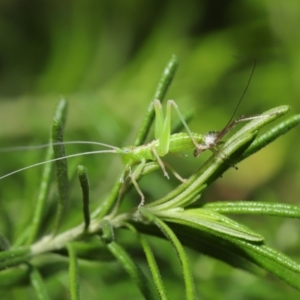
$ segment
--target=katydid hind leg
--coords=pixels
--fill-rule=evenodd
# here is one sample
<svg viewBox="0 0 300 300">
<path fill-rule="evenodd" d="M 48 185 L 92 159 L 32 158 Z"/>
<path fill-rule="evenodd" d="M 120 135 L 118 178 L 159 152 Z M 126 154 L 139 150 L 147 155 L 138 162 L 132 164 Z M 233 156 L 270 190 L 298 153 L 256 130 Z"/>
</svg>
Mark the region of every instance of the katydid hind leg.
<svg viewBox="0 0 300 300">
<path fill-rule="evenodd" d="M 153 104 L 154 106 L 156 119 L 155 120 L 155 139 L 159 140 L 159 145 L 157 151 L 158 151 L 160 156 L 163 156 L 167 154 L 169 150 L 170 139 L 171 131 L 171 117 L 170 110 L 167 105 L 167 107 L 166 116 L 164 117 L 163 113 L 162 106 L 159 100 L 154 100 Z"/>
<path fill-rule="evenodd" d="M 161 104 L 159 100 L 154 100 L 153 104 L 154 106 L 156 116 L 155 123 L 155 139 L 158 139 L 159 143 L 158 153 L 161 157 L 167 154 L 169 150 L 170 139 L 171 133 L 171 106 L 173 106 L 177 113 L 180 120 L 184 126 L 194 145 L 198 148 L 198 144 L 194 136 L 186 122 L 178 107 L 178 106 L 174 100 L 168 100 L 167 103 L 166 114 L 164 118 Z"/>
<path fill-rule="evenodd" d="M 171 106 L 173 106 L 177 113 L 181 121 L 195 146 L 197 148 L 199 144 L 196 141 L 182 114 L 181 114 L 177 104 L 174 100 L 167 100 L 166 114 L 164 118 L 161 102 L 158 100 L 154 100 L 153 103 L 155 111 L 156 116 L 155 123 L 155 138 L 158 139 L 159 145 L 156 149 L 152 148 L 152 151 L 165 176 L 169 179 L 169 176 L 165 168 L 165 166 L 160 157 L 164 156 L 168 153 L 169 149 L 170 140 L 171 132 Z M 173 173 L 176 178 L 183 182 L 185 181 L 179 174 L 174 171 Z"/>
<path fill-rule="evenodd" d="M 155 128 L 154 133 L 155 139 L 159 139 L 160 134 L 162 131 L 163 130 L 164 118 L 161 102 L 157 99 L 153 101 L 153 105 L 155 112 Z"/>
<path fill-rule="evenodd" d="M 197 148 L 198 144 L 194 137 L 194 136 L 186 122 L 183 116 L 178 107 L 178 106 L 174 100 L 168 100 L 167 105 L 167 111 L 170 111 L 171 107 L 172 104 L 177 113 L 180 120 L 184 126 L 193 143 Z"/>
<path fill-rule="evenodd" d="M 174 176 L 176 178 L 181 182 L 184 183 L 188 180 L 184 178 L 174 170 L 174 168 L 169 165 L 170 164 L 164 163 L 165 167 L 166 168 L 170 170 L 170 171 Z"/>
</svg>

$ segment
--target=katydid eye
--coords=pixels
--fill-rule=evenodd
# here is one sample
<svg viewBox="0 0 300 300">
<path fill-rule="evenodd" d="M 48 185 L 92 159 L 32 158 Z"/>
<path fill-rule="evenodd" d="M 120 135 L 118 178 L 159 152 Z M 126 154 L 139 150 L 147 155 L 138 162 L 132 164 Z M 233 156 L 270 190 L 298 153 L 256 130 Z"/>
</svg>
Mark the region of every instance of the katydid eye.
<svg viewBox="0 0 300 300">
<path fill-rule="evenodd" d="M 124 148 L 123 150 L 123 154 L 129 154 L 130 153 L 130 149 L 128 148 Z"/>
</svg>

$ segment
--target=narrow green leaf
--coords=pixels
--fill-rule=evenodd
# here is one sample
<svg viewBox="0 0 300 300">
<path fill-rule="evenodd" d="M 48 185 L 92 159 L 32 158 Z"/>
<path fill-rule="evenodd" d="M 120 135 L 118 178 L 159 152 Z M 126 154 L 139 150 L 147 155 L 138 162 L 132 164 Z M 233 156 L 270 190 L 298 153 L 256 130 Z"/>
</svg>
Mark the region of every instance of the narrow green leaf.
<svg viewBox="0 0 300 300">
<path fill-rule="evenodd" d="M 25 262 L 26 263 L 19 264 L 14 267 L 11 267 L 1 271 L 0 274 L 0 288 L 13 288 L 17 286 L 26 285 L 30 284 L 30 276 L 31 268 L 29 264 Z M 47 278 L 52 278 L 57 274 L 65 271 L 68 267 L 67 261 L 63 258 L 55 254 L 47 254 L 49 255 L 44 255 L 34 259 L 34 266 L 45 280 Z"/>
<path fill-rule="evenodd" d="M 146 163 L 140 176 L 143 176 L 156 170 L 160 169 L 160 167 L 158 163 L 153 161 L 154 162 L 150 162 Z M 139 178 L 141 177 L 136 177 Z"/>
<path fill-rule="evenodd" d="M 11 267 L 20 263 L 25 262 L 30 258 L 30 249 L 25 247 L 23 248 L 13 249 L 5 251 L 0 252 L 0 270 L 2 270 L 6 268 Z"/>
<path fill-rule="evenodd" d="M 79 277 L 79 273 L 77 259 L 76 252 L 72 244 L 73 243 L 68 243 L 67 247 L 69 255 L 69 280 L 71 299 L 74 300 L 79 300 L 80 298 L 80 292 Z"/>
<path fill-rule="evenodd" d="M 45 209 L 46 202 L 49 191 L 51 181 L 51 177 L 53 169 L 53 164 L 49 163 L 44 165 L 41 177 L 40 185 L 37 197 L 36 202 L 35 208 L 30 227 L 28 234 L 28 238 L 25 245 L 30 245 L 36 240 L 37 236 L 40 231 L 42 227 L 41 225 L 43 216 Z M 51 146 L 49 146 L 46 153 L 45 161 L 49 160 L 53 158 L 53 150 Z"/>
<path fill-rule="evenodd" d="M 264 215 L 282 217 L 296 218 L 300 218 L 300 207 L 295 205 L 284 204 L 278 203 L 269 203 L 249 201 L 235 201 L 233 202 L 215 202 L 203 205 L 203 208 L 207 208 L 216 212 L 222 213 L 239 214 L 245 214 Z"/>
<path fill-rule="evenodd" d="M 67 164 L 67 160 L 65 159 L 55 161 L 56 167 L 57 180 L 59 196 L 57 207 L 56 218 L 53 231 L 54 236 L 58 232 L 62 221 L 65 216 L 66 211 L 68 203 L 69 191 L 69 185 Z M 59 104 L 59 108 L 54 118 L 52 128 L 52 140 L 55 145 L 53 145 L 54 157 L 58 158 L 66 156 L 64 146 L 62 143 L 63 141 L 63 128 L 65 123 L 67 107 L 67 103 L 64 99 Z"/>
<path fill-rule="evenodd" d="M 300 273 L 300 264 L 297 263 L 282 253 L 264 245 L 257 245 L 244 241 L 240 240 L 236 240 L 233 242 L 241 246 L 242 246 L 244 252 L 247 249 L 252 252 L 257 254 L 281 265 L 290 270 L 295 272 Z M 299 281 L 299 285 L 300 287 L 300 283 Z"/>
<path fill-rule="evenodd" d="M 36 293 L 37 297 L 37 299 L 42 300 L 50 300 L 50 298 L 46 289 L 43 279 L 40 274 L 38 270 L 36 268 L 32 267 L 31 269 L 30 276 L 30 281 Z"/>
<path fill-rule="evenodd" d="M 201 192 L 208 186 L 205 184 L 196 186 L 192 185 L 190 181 L 183 183 L 164 197 L 162 198 L 145 205 L 145 207 L 150 208 L 154 211 L 159 211 L 169 209 L 169 208 L 184 207 L 191 204 L 195 198 L 200 198 Z"/>
<path fill-rule="evenodd" d="M 83 209 L 83 214 L 85 226 L 85 230 L 87 230 L 90 224 L 90 219 L 89 200 L 89 183 L 87 170 L 84 166 L 80 165 L 77 167 L 77 171 L 81 187 L 82 191 Z"/>
<path fill-rule="evenodd" d="M 28 265 L 24 264 L 16 267 L 12 267 L 1 271 L 0 274 L 0 288 L 13 288 L 19 285 L 28 284 L 29 270 L 29 269 Z"/>
<path fill-rule="evenodd" d="M 68 178 L 67 165 L 67 161 L 66 159 L 62 159 L 55 162 L 57 171 L 58 189 L 60 197 L 60 200 L 63 204 L 65 206 L 68 200 L 68 184 L 69 186 Z M 59 120 L 54 120 L 54 121 L 52 129 L 52 135 L 53 143 L 62 143 L 63 141 L 63 131 L 62 122 Z M 66 156 L 65 150 L 63 144 L 58 144 L 54 145 L 53 144 L 54 154 L 55 158 L 58 158 Z"/>
<path fill-rule="evenodd" d="M 231 240 L 226 240 L 221 237 L 214 235 L 208 233 L 198 228 L 193 227 L 175 223 L 172 223 L 170 226 L 184 246 L 186 246 L 193 249 L 199 253 L 202 253 L 224 262 L 234 267 L 246 270 L 255 274 L 260 275 L 263 273 L 261 268 L 257 266 L 244 255 L 241 255 L 241 251 L 236 251 L 239 250 L 238 246 L 232 244 Z M 140 223 L 135 223 L 135 225 L 138 229 L 141 232 L 152 235 L 157 237 L 164 238 L 163 234 L 154 226 L 149 225 L 151 224 L 144 225 Z"/>
<path fill-rule="evenodd" d="M 224 216 L 209 210 L 201 209 L 192 209 L 188 210 L 183 210 L 178 212 L 176 211 L 168 210 L 154 213 L 158 216 L 164 220 L 169 222 L 181 224 L 194 227 L 209 233 L 220 237 L 224 237 L 226 235 L 230 237 L 234 237 L 250 241 L 261 242 L 265 239 L 262 236 L 256 233 L 245 226 L 228 218 Z"/>
<path fill-rule="evenodd" d="M 66 122 L 67 115 L 68 103 L 66 99 L 62 98 L 59 102 L 56 108 L 53 120 L 60 120 L 62 124 L 63 128 L 65 126 Z"/>
<path fill-rule="evenodd" d="M 154 99 L 158 99 L 162 102 L 165 95 L 175 75 L 178 64 L 177 56 L 173 55 L 172 56 L 170 60 L 164 70 L 155 92 L 154 97 Z M 134 146 L 138 146 L 144 143 L 146 138 L 154 119 L 154 111 L 153 106 L 151 101 L 151 103 L 148 112 L 143 121 L 138 132 L 134 142 Z"/>
<path fill-rule="evenodd" d="M 300 123 L 300 115 L 295 115 L 275 126 L 265 133 L 256 139 L 255 140 L 250 146 L 243 154 L 240 160 L 244 159 L 257 152 L 261 149 L 275 140 L 292 129 Z"/>
<path fill-rule="evenodd" d="M 126 251 L 118 244 L 114 241 L 106 245 L 108 248 L 115 257 L 121 264 L 126 271 L 137 286 L 145 298 L 146 299 L 158 299 L 158 296 L 156 294 L 151 282 L 145 275 L 139 267 L 130 257 Z"/>
<path fill-rule="evenodd" d="M 159 294 L 160 295 L 160 299 L 168 299 L 163 282 L 161 276 L 159 269 L 158 269 L 156 261 L 153 253 L 146 239 L 137 231 L 135 227 L 128 223 L 124 224 L 132 231 L 136 234 L 137 237 L 142 246 L 146 256 L 149 268 L 151 272 L 154 283 Z"/>
<path fill-rule="evenodd" d="M 235 243 L 239 245 L 243 250 L 246 253 L 250 256 L 251 260 L 263 268 L 267 270 L 275 276 L 281 279 L 295 288 L 300 290 L 300 265 L 283 254 L 273 249 L 263 245 L 258 246 L 241 240 L 236 240 Z"/>
<path fill-rule="evenodd" d="M 174 233 L 163 221 L 156 217 L 154 221 L 156 225 L 162 232 L 171 243 L 175 250 L 181 263 L 183 271 L 183 275 L 186 289 L 186 298 L 184 299 L 190 300 L 198 298 L 196 297 L 194 283 L 192 274 L 191 269 L 188 262 L 188 258 L 185 252 L 183 247 Z"/>
<path fill-rule="evenodd" d="M 29 245 L 33 243 L 36 239 L 39 232 L 42 226 L 41 225 L 42 220 L 45 209 L 46 201 L 48 194 L 51 181 L 51 177 L 53 169 L 53 164 L 49 163 L 44 165 L 41 177 L 40 185 L 35 207 L 34 213 L 28 234 L 28 238 L 26 244 Z M 63 98 L 57 106 L 55 111 L 54 118 L 63 120 L 65 123 L 66 109 L 66 102 Z M 45 158 L 45 162 L 53 158 L 53 149 L 50 143 L 47 150 Z M 52 136 L 49 141 L 52 142 Z"/>
<path fill-rule="evenodd" d="M 228 238 L 228 236 L 224 235 L 220 237 L 214 237 L 204 232 L 200 232 L 199 229 L 191 228 L 174 223 L 172 227 L 184 243 L 186 245 L 206 254 L 222 260 L 234 266 L 251 270 L 251 265 L 247 264 L 247 260 L 252 263 L 271 273 L 297 289 L 299 289 L 300 281 L 300 265 L 285 255 L 275 250 L 264 245 L 258 245 L 254 243 L 237 238 Z"/>
</svg>

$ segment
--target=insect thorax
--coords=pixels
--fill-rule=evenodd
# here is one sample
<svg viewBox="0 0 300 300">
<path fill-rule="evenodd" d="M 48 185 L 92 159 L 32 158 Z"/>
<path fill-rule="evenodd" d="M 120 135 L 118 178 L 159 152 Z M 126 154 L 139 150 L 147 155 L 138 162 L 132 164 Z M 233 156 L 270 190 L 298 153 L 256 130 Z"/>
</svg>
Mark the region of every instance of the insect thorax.
<svg viewBox="0 0 300 300">
<path fill-rule="evenodd" d="M 135 146 L 124 147 L 119 150 L 119 152 L 121 155 L 123 164 L 126 165 L 133 165 L 142 161 L 143 159 L 148 160 L 154 160 L 154 158 L 153 154 L 150 149 L 150 144 L 134 147 Z"/>
</svg>

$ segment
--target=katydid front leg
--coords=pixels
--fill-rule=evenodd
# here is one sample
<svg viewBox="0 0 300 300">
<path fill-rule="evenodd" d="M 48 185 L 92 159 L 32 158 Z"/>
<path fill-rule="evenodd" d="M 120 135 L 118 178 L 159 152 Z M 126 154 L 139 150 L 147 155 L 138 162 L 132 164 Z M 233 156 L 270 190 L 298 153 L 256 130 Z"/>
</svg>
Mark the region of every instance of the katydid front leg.
<svg viewBox="0 0 300 300">
<path fill-rule="evenodd" d="M 139 165 L 138 165 L 132 173 L 130 165 L 129 167 L 129 176 L 131 180 L 131 181 L 138 193 L 141 197 L 141 201 L 138 207 L 143 206 L 145 201 L 145 197 L 138 185 L 137 180 L 136 180 L 140 175 L 145 167 L 146 161 L 145 159 L 142 159 Z"/>
</svg>

